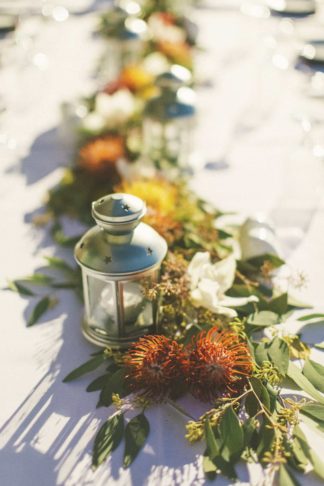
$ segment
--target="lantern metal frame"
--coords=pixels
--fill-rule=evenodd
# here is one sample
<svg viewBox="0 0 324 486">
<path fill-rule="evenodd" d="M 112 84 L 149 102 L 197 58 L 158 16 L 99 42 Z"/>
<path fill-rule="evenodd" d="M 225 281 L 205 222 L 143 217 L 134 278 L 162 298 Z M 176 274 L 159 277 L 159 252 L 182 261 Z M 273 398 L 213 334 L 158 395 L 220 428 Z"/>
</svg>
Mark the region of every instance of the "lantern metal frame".
<svg viewBox="0 0 324 486">
<path fill-rule="evenodd" d="M 127 294 L 127 284 L 132 282 L 138 284 L 128 295 L 137 297 L 142 281 L 147 279 L 154 283 L 158 281 L 160 267 L 167 251 L 167 243 L 153 228 L 139 221 L 145 213 L 145 205 L 139 198 L 123 194 L 114 194 L 101 199 L 93 203 L 93 215 L 98 225 L 88 231 L 78 243 L 75 250 L 75 259 L 82 269 L 82 275 L 85 306 L 85 318 L 82 324 L 82 332 L 86 339 L 97 346 L 121 349 L 126 348 L 140 337 L 149 333 L 156 333 L 158 329 L 158 302 L 146 299 L 144 295 L 142 301 L 127 304 L 124 300 Z M 111 205 L 111 199 L 113 205 L 126 206 L 133 206 L 129 202 L 136 203 L 127 214 L 120 215 L 120 207 L 116 214 L 107 216 L 95 210 L 101 205 Z M 111 310 L 100 306 L 100 298 L 103 298 L 103 293 L 110 285 L 112 290 L 107 303 Z M 95 322 L 95 310 L 100 309 L 105 319 L 113 319 L 110 324 L 105 324 L 103 320 Z M 141 316 L 145 321 L 136 328 L 137 319 Z M 127 312 L 134 313 L 134 322 L 131 317 L 126 318 Z M 100 289 L 96 288 L 98 282 L 106 285 Z M 146 311 L 150 314 L 149 322 L 145 322 L 147 316 Z M 108 253 L 115 257 L 107 256 L 107 248 L 109 247 Z M 91 244 L 96 251 L 92 252 Z M 104 269 L 111 268 L 110 272 Z M 116 212 L 116 207 L 111 210 Z"/>
</svg>

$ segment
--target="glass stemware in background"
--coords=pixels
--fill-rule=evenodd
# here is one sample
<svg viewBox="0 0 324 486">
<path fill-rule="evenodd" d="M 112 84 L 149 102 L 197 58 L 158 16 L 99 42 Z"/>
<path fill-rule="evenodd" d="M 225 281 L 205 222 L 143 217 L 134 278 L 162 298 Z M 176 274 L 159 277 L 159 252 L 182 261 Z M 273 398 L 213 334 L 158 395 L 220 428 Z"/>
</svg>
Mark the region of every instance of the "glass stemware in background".
<svg viewBox="0 0 324 486">
<path fill-rule="evenodd" d="M 307 233 L 313 217 L 319 207 L 324 185 L 324 167 L 317 158 L 312 156 L 306 146 L 300 145 L 296 150 L 292 152 L 284 166 L 284 173 L 281 179 L 282 183 L 281 194 L 275 206 L 271 211 L 268 218 L 273 222 L 279 242 L 283 252 L 283 257 L 289 257 L 302 241 Z"/>
</svg>

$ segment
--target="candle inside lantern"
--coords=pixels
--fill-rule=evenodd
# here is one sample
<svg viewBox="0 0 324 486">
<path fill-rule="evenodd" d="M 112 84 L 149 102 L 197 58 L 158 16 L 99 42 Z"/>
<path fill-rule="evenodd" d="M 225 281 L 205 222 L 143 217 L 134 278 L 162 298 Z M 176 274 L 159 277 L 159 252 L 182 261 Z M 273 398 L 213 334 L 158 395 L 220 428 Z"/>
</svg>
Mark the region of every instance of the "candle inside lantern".
<svg viewBox="0 0 324 486">
<path fill-rule="evenodd" d="M 122 286 L 123 298 L 123 319 L 128 333 L 134 330 L 138 327 L 152 324 L 153 318 L 152 307 L 152 303 L 145 298 L 139 284 L 135 282 L 127 282 Z M 94 310 L 93 318 L 96 323 L 96 328 L 98 331 L 98 323 L 101 331 L 113 335 L 118 335 L 118 325 L 116 319 L 116 309 L 115 290 L 113 285 L 109 284 L 104 287 L 100 295 L 98 304 Z"/>
</svg>

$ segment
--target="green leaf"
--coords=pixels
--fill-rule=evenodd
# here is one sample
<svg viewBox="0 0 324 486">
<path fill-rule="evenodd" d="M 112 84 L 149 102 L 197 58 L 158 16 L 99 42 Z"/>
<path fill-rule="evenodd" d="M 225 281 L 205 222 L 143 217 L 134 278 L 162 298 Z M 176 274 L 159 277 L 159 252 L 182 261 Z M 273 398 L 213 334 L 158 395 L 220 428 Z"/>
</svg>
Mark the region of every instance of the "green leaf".
<svg viewBox="0 0 324 486">
<path fill-rule="evenodd" d="M 28 288 L 22 284 L 21 284 L 19 280 L 13 280 L 15 281 L 10 281 L 9 280 L 7 289 L 16 292 L 20 295 L 25 296 L 34 296 L 35 294 Z"/>
<path fill-rule="evenodd" d="M 256 414 L 260 409 L 261 408 L 259 403 L 257 399 L 253 393 L 249 393 L 246 398 L 245 401 L 245 407 L 246 411 L 250 417 L 254 417 Z"/>
<path fill-rule="evenodd" d="M 36 273 L 33 275 L 27 276 L 20 279 L 22 281 L 29 282 L 33 284 L 34 285 L 49 285 L 53 280 L 53 278 L 47 275 L 40 273 Z"/>
<path fill-rule="evenodd" d="M 309 461 L 303 450 L 300 443 L 297 438 L 294 438 L 291 444 L 293 454 L 299 466 L 303 469 L 306 467 Z"/>
<path fill-rule="evenodd" d="M 324 383 L 323 379 L 324 373 L 324 366 L 311 360 L 307 359 L 305 362 L 304 367 L 302 372 L 308 379 L 316 389 L 323 393 L 324 393 Z"/>
<path fill-rule="evenodd" d="M 288 367 L 287 376 L 292 379 L 297 386 L 302 390 L 309 394 L 313 398 L 320 403 L 324 404 L 324 398 L 316 389 L 308 379 L 304 376 L 299 368 L 295 364 L 290 361 Z"/>
<path fill-rule="evenodd" d="M 94 443 L 93 452 L 92 463 L 94 467 L 98 467 L 108 456 L 111 452 L 117 448 L 121 441 L 123 437 L 124 429 L 124 418 L 122 413 L 117 413 L 103 424 L 96 436 Z"/>
<path fill-rule="evenodd" d="M 60 258 L 56 257 L 45 257 L 46 260 L 51 268 L 53 268 L 61 270 L 68 273 L 75 273 L 76 269 L 72 268 L 66 261 Z"/>
<path fill-rule="evenodd" d="M 311 448 L 304 434 L 299 426 L 295 426 L 293 434 L 298 440 L 305 454 L 312 464 L 314 471 L 314 473 L 318 475 L 321 479 L 324 479 L 324 463 Z"/>
<path fill-rule="evenodd" d="M 234 467 L 224 459 L 221 455 L 221 443 L 220 439 L 216 437 L 210 424 L 208 418 L 205 422 L 205 436 L 207 448 L 207 454 L 210 459 L 225 476 L 232 479 L 237 477 Z"/>
<path fill-rule="evenodd" d="M 259 379 L 252 377 L 250 379 L 250 383 L 255 393 L 266 409 L 266 410 L 270 411 L 270 404 L 271 406 L 269 394 L 266 388 Z"/>
<path fill-rule="evenodd" d="M 305 414 L 311 417 L 315 420 L 323 423 L 324 425 L 324 406 L 318 403 L 309 403 L 304 405 L 303 405 L 301 409 L 301 413 Z"/>
<path fill-rule="evenodd" d="M 107 382 L 107 381 L 111 375 L 111 373 L 107 373 L 98 377 L 89 384 L 86 389 L 87 392 L 92 392 L 100 390 L 102 390 Z"/>
<path fill-rule="evenodd" d="M 111 405 L 112 401 L 112 393 L 119 394 L 121 398 L 127 395 L 128 391 L 126 387 L 124 378 L 125 374 L 125 370 L 122 368 L 120 368 L 110 376 L 100 394 L 98 403 L 97 407 L 105 406 L 107 407 Z"/>
<path fill-rule="evenodd" d="M 247 323 L 254 326 L 263 327 L 267 327 L 275 325 L 279 323 L 279 320 L 278 315 L 273 312 L 269 311 L 262 311 L 249 315 L 248 318 Z"/>
<path fill-rule="evenodd" d="M 282 376 L 285 376 L 287 372 L 289 363 L 289 348 L 286 342 L 278 337 L 275 337 L 269 344 L 266 348 L 267 353 L 269 358 Z"/>
<path fill-rule="evenodd" d="M 237 460 L 240 456 L 243 450 L 244 446 L 244 436 L 243 432 L 242 427 L 238 418 L 232 407 L 228 407 L 225 412 L 222 418 L 219 426 L 219 430 L 222 438 L 222 448 L 221 453 L 223 458 L 227 461 L 233 461 Z"/>
<path fill-rule="evenodd" d="M 27 323 L 27 327 L 34 326 L 32 325 L 36 324 L 41 317 L 48 309 L 53 307 L 56 303 L 56 301 L 48 296 L 46 296 L 40 300 L 36 305 L 33 310 L 29 318 Z"/>
<path fill-rule="evenodd" d="M 267 347 L 267 343 L 258 343 L 258 342 L 254 344 L 255 347 L 254 354 L 257 364 L 262 365 L 264 361 L 267 361 L 268 359 Z"/>
<path fill-rule="evenodd" d="M 74 380 L 82 376 L 95 370 L 96 369 L 107 359 L 103 352 L 101 352 L 101 354 L 94 357 L 89 360 L 68 374 L 63 380 L 64 383 L 66 383 Z"/>
<path fill-rule="evenodd" d="M 209 420 L 208 418 L 205 422 L 205 436 L 208 456 L 213 460 L 215 457 L 219 455 L 220 451 L 220 446 L 219 441 L 217 441 L 214 433 L 210 424 Z"/>
<path fill-rule="evenodd" d="M 309 304 L 299 300 L 294 297 L 290 295 L 288 297 L 288 303 L 289 307 L 297 309 L 311 309 L 313 306 Z"/>
<path fill-rule="evenodd" d="M 314 346 L 319 349 L 324 349 L 324 341 L 320 343 L 316 343 Z"/>
<path fill-rule="evenodd" d="M 269 301 L 264 301 L 259 305 L 260 309 L 264 311 L 268 311 L 272 312 L 277 315 L 281 316 L 285 314 L 287 312 L 288 308 L 288 297 L 287 293 L 284 293 L 273 299 Z"/>
<path fill-rule="evenodd" d="M 51 234 L 55 242 L 63 246 L 70 247 L 74 247 L 81 237 L 81 235 L 73 237 L 69 237 L 64 234 L 61 224 L 57 221 L 53 226 L 51 230 Z"/>
<path fill-rule="evenodd" d="M 264 254 L 259 256 L 253 257 L 247 260 L 248 263 L 259 268 L 267 261 L 271 263 L 274 268 L 278 268 L 286 263 L 286 262 L 277 256 L 272 254 Z"/>
<path fill-rule="evenodd" d="M 261 458 L 264 456 L 265 452 L 271 451 L 273 442 L 275 435 L 275 433 L 272 425 L 268 418 L 264 415 L 263 420 L 261 427 L 259 431 L 260 441 L 257 450 L 258 457 Z"/>
<path fill-rule="evenodd" d="M 293 475 L 292 473 L 285 464 L 281 464 L 279 470 L 279 486 L 300 486 L 300 484 L 297 480 Z"/>
<path fill-rule="evenodd" d="M 297 319 L 299 321 L 305 321 L 317 319 L 321 319 L 324 318 L 324 314 L 318 313 L 314 313 L 306 315 L 305 315 Z"/>
<path fill-rule="evenodd" d="M 145 443 L 150 431 L 149 423 L 143 412 L 130 420 L 127 425 L 125 431 L 125 447 L 123 464 L 125 468 L 129 467 L 135 459 Z"/>
<path fill-rule="evenodd" d="M 213 480 L 216 478 L 217 472 L 217 467 L 209 457 L 207 453 L 207 451 L 206 450 L 203 456 L 203 462 L 202 467 L 203 465 L 203 471 L 207 479 L 212 480 Z"/>
<path fill-rule="evenodd" d="M 256 427 L 255 422 L 253 418 L 252 418 L 245 420 L 243 424 L 244 442 L 244 447 L 246 447 L 250 448 L 252 445 L 252 438 L 256 431 Z"/>
</svg>

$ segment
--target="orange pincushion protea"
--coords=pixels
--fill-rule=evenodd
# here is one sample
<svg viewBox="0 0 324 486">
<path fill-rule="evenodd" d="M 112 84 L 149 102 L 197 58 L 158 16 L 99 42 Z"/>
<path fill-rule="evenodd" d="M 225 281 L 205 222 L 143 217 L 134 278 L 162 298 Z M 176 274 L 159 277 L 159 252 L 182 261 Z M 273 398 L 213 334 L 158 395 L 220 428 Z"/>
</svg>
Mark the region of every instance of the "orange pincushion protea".
<svg viewBox="0 0 324 486">
<path fill-rule="evenodd" d="M 78 163 L 83 168 L 91 172 L 98 173 L 106 172 L 112 175 L 116 174 L 116 163 L 119 158 L 123 157 L 125 153 L 123 137 L 115 136 L 103 136 L 90 141 L 80 149 Z"/>
<path fill-rule="evenodd" d="M 230 330 L 221 330 L 216 327 L 214 327 L 207 332 L 203 331 L 196 337 L 189 349 L 188 356 L 185 365 L 187 382 L 193 396 L 203 401 L 211 401 L 225 391 L 234 392 L 236 387 L 243 379 L 251 374 L 252 370 L 252 359 L 246 344 L 240 341 L 236 333 Z"/>
<path fill-rule="evenodd" d="M 192 67 L 192 54 L 190 46 L 185 42 L 176 42 L 178 43 L 163 40 L 163 41 L 158 42 L 157 47 L 160 52 L 161 52 L 173 62 L 183 65 L 189 69 L 193 68 Z"/>
<path fill-rule="evenodd" d="M 171 245 L 182 237 L 183 233 L 183 229 L 181 224 L 170 216 L 162 214 L 156 211 L 152 210 L 146 214 L 143 220 L 145 222 L 154 228 L 160 235 L 164 237 L 169 245 Z"/>
<path fill-rule="evenodd" d="M 182 348 L 178 343 L 162 335 L 151 335 L 142 338 L 130 348 L 125 357 L 126 375 L 126 379 L 129 389 L 134 392 L 138 392 L 149 399 L 159 401 L 171 394 L 179 385 L 180 379 L 183 375 L 182 366 L 184 355 Z"/>
</svg>

